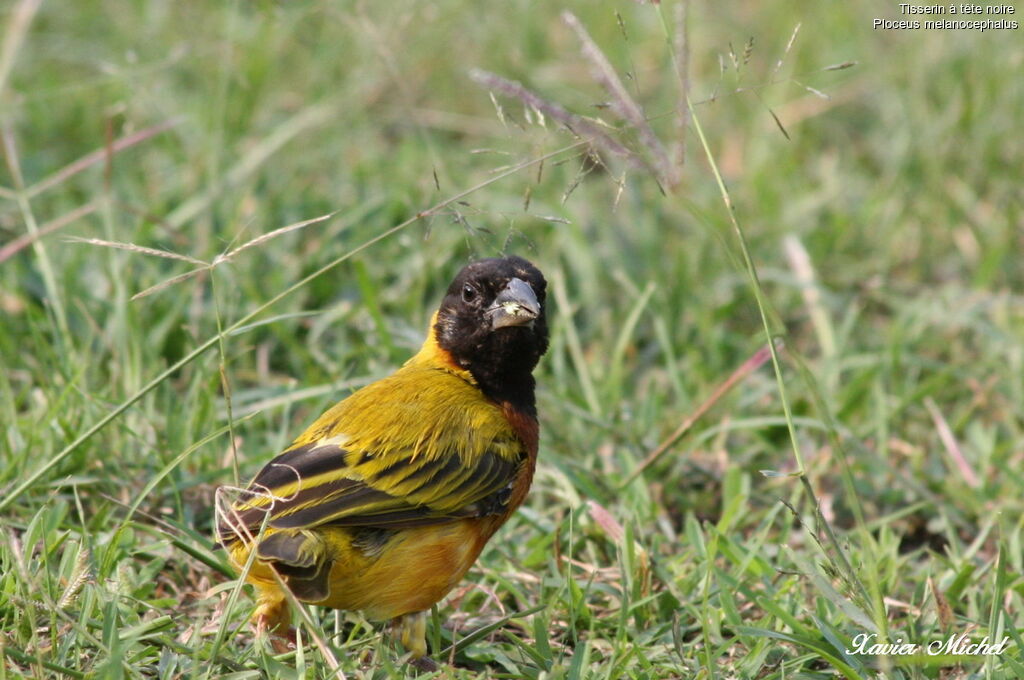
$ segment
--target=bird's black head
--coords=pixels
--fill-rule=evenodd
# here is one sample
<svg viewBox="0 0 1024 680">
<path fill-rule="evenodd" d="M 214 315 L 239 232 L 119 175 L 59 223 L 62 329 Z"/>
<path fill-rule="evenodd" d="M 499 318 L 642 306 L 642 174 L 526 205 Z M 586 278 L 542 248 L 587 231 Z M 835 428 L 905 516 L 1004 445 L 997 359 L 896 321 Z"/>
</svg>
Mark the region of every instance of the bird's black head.
<svg viewBox="0 0 1024 680">
<path fill-rule="evenodd" d="M 538 269 L 525 259 L 515 256 L 481 259 L 464 267 L 451 284 L 438 312 L 434 330 L 437 343 L 461 367 L 469 370 L 486 395 L 497 401 L 508 401 L 530 413 L 534 412 L 534 383 L 531 373 L 548 346 L 548 333 L 546 315 L 546 280 Z"/>
</svg>

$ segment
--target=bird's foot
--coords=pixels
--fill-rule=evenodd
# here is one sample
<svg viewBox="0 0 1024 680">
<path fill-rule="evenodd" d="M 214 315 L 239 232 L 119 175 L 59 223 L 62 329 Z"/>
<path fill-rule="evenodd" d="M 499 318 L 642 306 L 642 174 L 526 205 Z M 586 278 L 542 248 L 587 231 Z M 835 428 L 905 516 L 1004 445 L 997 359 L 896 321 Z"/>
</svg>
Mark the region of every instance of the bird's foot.
<svg viewBox="0 0 1024 680">
<path fill-rule="evenodd" d="M 262 603 L 253 614 L 252 619 L 256 637 L 260 639 L 267 639 L 275 653 L 282 654 L 293 650 L 296 646 L 296 630 L 288 624 L 289 612 L 285 601 Z"/>
<path fill-rule="evenodd" d="M 403 645 L 410 653 L 413 660 L 419 660 L 427 654 L 426 636 L 426 611 L 420 611 L 397 617 L 394 622 L 396 626 L 400 631 L 400 638 Z"/>
</svg>

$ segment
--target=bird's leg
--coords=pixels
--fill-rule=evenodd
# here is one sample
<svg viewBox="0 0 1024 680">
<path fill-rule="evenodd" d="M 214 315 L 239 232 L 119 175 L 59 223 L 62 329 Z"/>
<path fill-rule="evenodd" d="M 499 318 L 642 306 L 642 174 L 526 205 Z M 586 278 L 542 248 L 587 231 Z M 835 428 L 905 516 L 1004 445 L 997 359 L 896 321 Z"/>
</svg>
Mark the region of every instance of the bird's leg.
<svg viewBox="0 0 1024 680">
<path fill-rule="evenodd" d="M 289 651 L 288 642 L 295 643 L 294 631 L 290 626 L 290 613 L 288 603 L 284 598 L 272 596 L 268 597 L 260 592 L 259 603 L 251 619 L 255 629 L 255 634 L 259 638 L 270 636 L 269 641 L 276 653 L 284 653 Z"/>
<path fill-rule="evenodd" d="M 435 661 L 426 656 L 427 649 L 425 637 L 426 629 L 426 610 L 397 617 L 394 621 L 395 626 L 400 629 L 400 635 L 403 646 L 409 651 L 409 664 L 418 670 L 425 672 L 437 671 L 439 667 Z"/>
<path fill-rule="evenodd" d="M 403 615 L 395 619 L 396 626 L 400 628 L 400 638 L 403 645 L 411 654 L 412 659 L 418 659 L 426 655 L 427 649 L 425 636 L 426 632 L 426 610 Z"/>
</svg>

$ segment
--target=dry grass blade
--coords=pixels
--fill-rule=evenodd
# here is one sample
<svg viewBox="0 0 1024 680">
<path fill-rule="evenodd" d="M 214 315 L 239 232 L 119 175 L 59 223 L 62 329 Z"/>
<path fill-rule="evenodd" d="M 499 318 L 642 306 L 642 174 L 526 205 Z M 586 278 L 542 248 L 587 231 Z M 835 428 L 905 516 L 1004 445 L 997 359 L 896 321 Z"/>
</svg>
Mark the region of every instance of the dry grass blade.
<svg viewBox="0 0 1024 680">
<path fill-rule="evenodd" d="M 286 233 L 327 220 L 336 215 L 338 210 L 324 215 L 296 223 L 277 229 L 262 235 L 248 242 L 224 255 L 217 256 L 212 263 L 181 255 L 137 246 L 124 247 L 131 244 L 116 244 L 108 242 L 102 242 L 97 239 L 81 239 L 86 242 L 114 247 L 119 247 L 152 255 L 184 260 L 194 264 L 200 265 L 200 268 L 172 277 L 131 296 L 133 301 L 153 294 L 231 260 L 234 256 L 247 249 L 264 243 Z"/>
<path fill-rule="evenodd" d="M 208 263 L 188 256 L 168 251 L 141 246 L 135 244 L 109 241 L 93 238 L 69 237 L 65 241 L 76 243 L 80 243 L 129 251 L 163 258 L 189 262 L 196 265 L 208 266 Z"/>
<path fill-rule="evenodd" d="M 740 382 L 767 362 L 771 355 L 771 347 L 767 345 L 755 353 L 732 373 L 725 381 L 718 385 L 711 395 L 677 427 L 678 428 L 658 446 L 648 454 L 642 462 L 621 484 L 620 488 L 625 487 L 651 465 L 673 445 L 716 403 L 727 393 Z"/>
<path fill-rule="evenodd" d="M 23 249 L 29 246 L 37 240 L 70 224 L 80 218 L 95 212 L 98 206 L 94 203 L 88 203 L 42 226 L 34 233 L 27 233 L 14 239 L 0 249 L 0 263 L 2 263 Z"/>
<path fill-rule="evenodd" d="M 483 86 L 519 100 L 525 105 L 544 114 L 568 127 L 573 133 L 586 138 L 595 146 L 609 152 L 627 159 L 635 165 L 642 166 L 646 165 L 636 154 L 615 140 L 591 120 L 570 112 L 558 104 L 546 100 L 517 82 L 509 80 L 495 74 L 474 68 L 470 73 L 471 79 Z"/>
<path fill-rule="evenodd" d="M 787 140 L 791 140 L 790 136 L 779 118 L 776 114 L 770 107 L 766 107 L 769 113 L 773 119 L 776 125 L 781 132 Z"/>
<path fill-rule="evenodd" d="M 226 254 L 215 259 L 213 263 L 215 265 L 228 260 L 247 249 L 260 245 L 277 237 L 329 219 L 338 214 L 338 209 L 330 213 L 282 227 L 271 231 L 257 237 L 242 245 Z"/>
<path fill-rule="evenodd" d="M 101 162 L 109 162 L 112 154 L 122 151 L 149 139 L 178 125 L 181 121 L 177 119 L 171 119 L 126 136 L 115 140 L 73 162 L 28 188 L 26 192 L 30 198 L 62 183 L 71 177 Z"/>
<path fill-rule="evenodd" d="M 936 585 L 933 577 L 929 576 L 927 582 L 935 600 L 937 614 L 941 625 L 944 630 L 950 630 L 954 620 L 954 613 L 944 593 Z"/>
<path fill-rule="evenodd" d="M 592 162 L 590 157 L 585 155 L 580 167 L 573 179 L 563 193 L 560 204 L 564 205 L 572 194 L 578 187 L 586 176 L 596 168 L 601 166 L 598 162 Z"/>
<path fill-rule="evenodd" d="M 132 296 L 130 301 L 134 301 L 148 296 L 195 276 L 208 272 L 210 267 L 204 263 L 202 267 L 177 275 L 152 286 Z"/>
<path fill-rule="evenodd" d="M 775 76 L 781 68 L 785 59 L 790 52 L 794 44 L 802 24 L 798 21 L 793 31 L 782 54 L 778 60 L 770 76 L 770 80 L 774 80 Z"/>
<path fill-rule="evenodd" d="M 827 71 L 844 70 L 855 66 L 859 63 L 856 61 L 846 61 L 840 63 L 828 66 L 821 69 L 823 71 Z"/>
<path fill-rule="evenodd" d="M 731 40 L 728 44 L 728 55 L 734 71 L 739 71 L 739 62 L 737 58 Z"/>
<path fill-rule="evenodd" d="M 587 506 L 589 515 L 612 541 L 617 544 L 622 542 L 625 536 L 625 531 L 623 527 L 607 509 L 593 500 L 587 500 Z"/>
<path fill-rule="evenodd" d="M 6 31 L 2 48 L 0 52 L 0 97 L 4 92 L 8 78 L 12 70 L 16 57 L 33 18 L 43 0 L 22 0 L 10 14 L 11 18 Z"/>
<path fill-rule="evenodd" d="M 7 166 L 14 181 L 15 188 L 19 193 L 15 195 L 16 200 L 22 198 L 24 190 L 24 180 L 21 169 L 14 132 L 9 122 L 5 122 L 0 131 L 2 138 L 4 157 Z"/>
<path fill-rule="evenodd" d="M 937 429 L 940 438 L 947 452 L 954 461 L 957 468 L 967 484 L 973 488 L 979 488 L 980 482 L 977 475 L 963 454 L 955 437 L 945 418 L 931 397 L 925 399 L 925 405 L 930 414 Z"/>
<path fill-rule="evenodd" d="M 819 90 L 794 79 L 793 83 L 803 88 L 812 94 L 821 99 L 828 101 L 833 98 L 829 95 Z"/>
<path fill-rule="evenodd" d="M 674 186 L 677 180 L 676 170 L 669 160 L 667 152 L 649 124 L 641 108 L 630 95 L 607 58 L 590 36 L 576 16 L 566 10 L 562 15 L 563 20 L 576 34 L 581 44 L 583 54 L 590 62 L 593 68 L 594 76 L 611 97 L 613 110 L 636 129 L 642 143 L 654 159 L 659 179 L 669 186 Z"/>
<path fill-rule="evenodd" d="M 786 257 L 800 286 L 801 293 L 824 356 L 833 358 L 836 354 L 836 343 L 829 317 L 809 254 L 800 239 L 791 234 L 783 238 L 783 248 Z"/>
</svg>

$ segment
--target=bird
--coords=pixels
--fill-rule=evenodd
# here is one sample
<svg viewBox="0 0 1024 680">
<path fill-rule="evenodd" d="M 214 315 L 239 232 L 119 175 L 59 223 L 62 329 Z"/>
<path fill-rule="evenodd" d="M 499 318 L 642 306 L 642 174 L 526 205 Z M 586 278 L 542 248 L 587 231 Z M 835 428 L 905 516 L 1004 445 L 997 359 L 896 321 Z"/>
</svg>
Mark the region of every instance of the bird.
<svg viewBox="0 0 1024 680">
<path fill-rule="evenodd" d="M 284 585 L 297 600 L 330 608 L 362 612 L 369 620 L 391 620 L 411 661 L 426 656 L 426 613 L 462 580 L 486 544 L 524 500 L 533 480 L 538 451 L 539 428 L 533 371 L 547 349 L 546 280 L 539 269 L 523 257 L 507 256 L 472 261 L 455 276 L 433 316 L 423 346 L 393 374 L 363 387 L 324 412 L 287 449 L 264 466 L 230 504 L 218 512 L 217 537 L 235 568 L 255 587 L 256 605 L 251 619 L 258 635 L 288 636 L 291 615 Z"/>
</svg>

